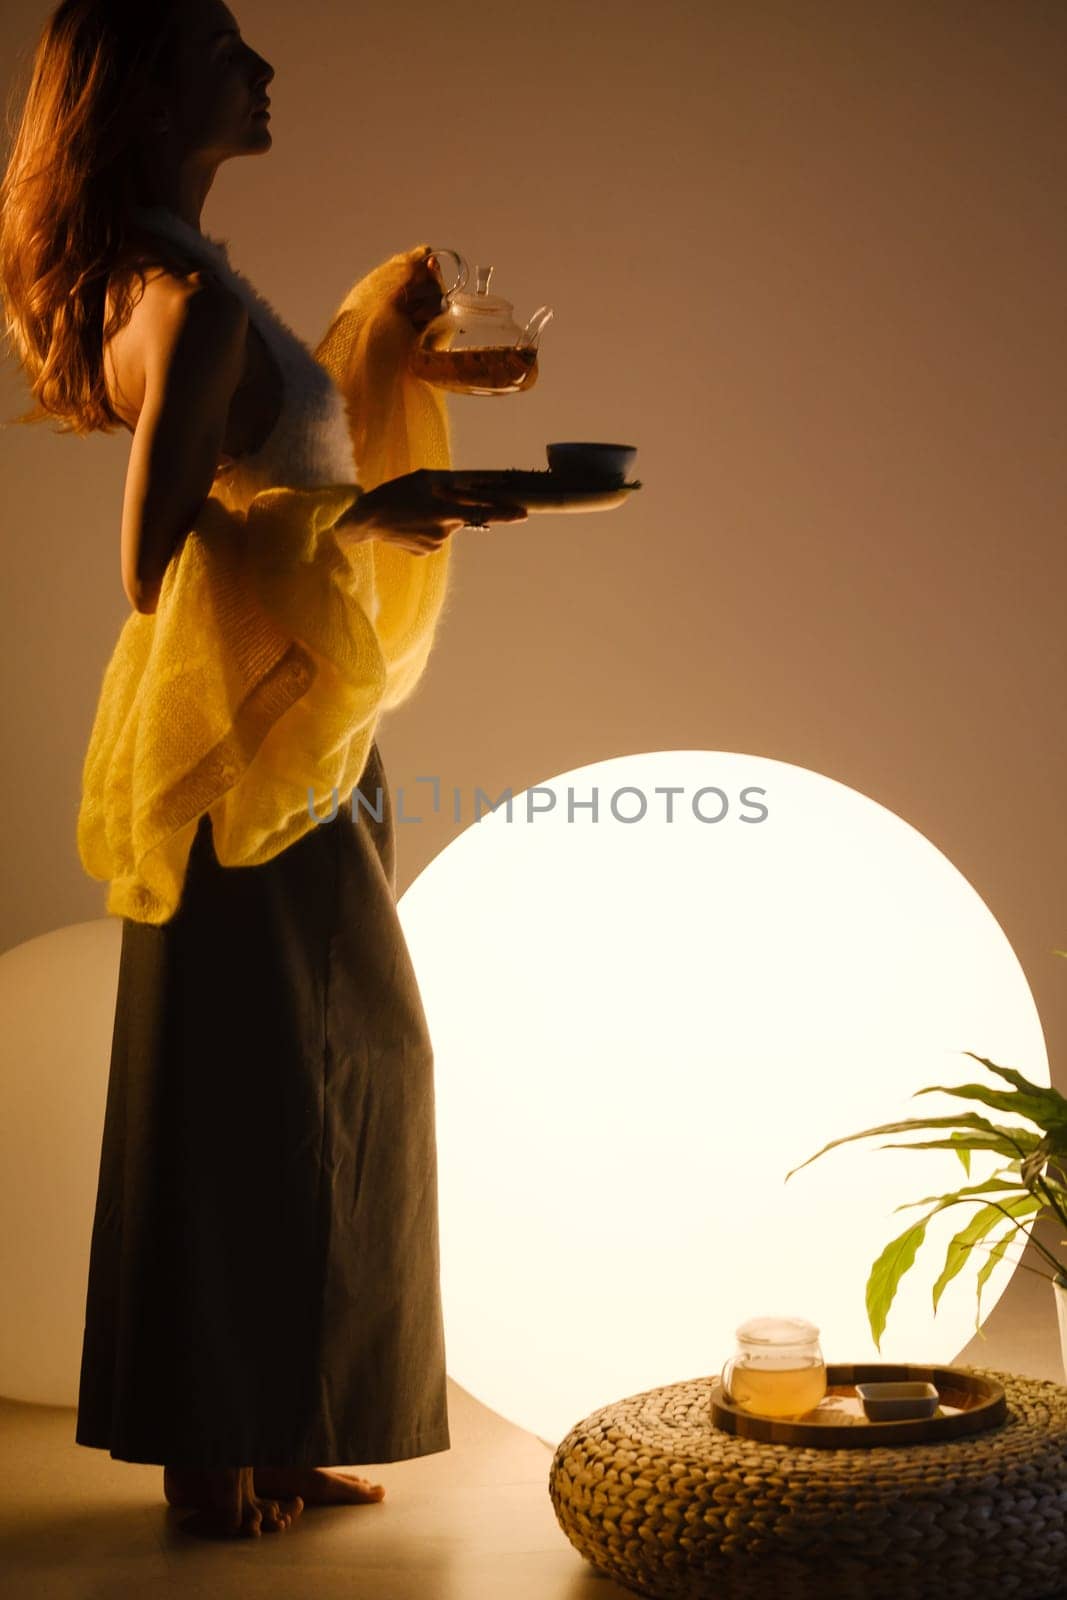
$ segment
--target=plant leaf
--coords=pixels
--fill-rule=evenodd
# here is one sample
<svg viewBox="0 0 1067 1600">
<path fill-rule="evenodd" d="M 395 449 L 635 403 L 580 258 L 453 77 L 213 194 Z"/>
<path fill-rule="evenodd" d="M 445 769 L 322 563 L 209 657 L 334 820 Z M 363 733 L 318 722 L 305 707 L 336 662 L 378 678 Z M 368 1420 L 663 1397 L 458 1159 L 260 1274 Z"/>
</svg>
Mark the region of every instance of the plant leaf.
<svg viewBox="0 0 1067 1600">
<path fill-rule="evenodd" d="M 964 1144 L 973 1149 L 992 1149 L 1016 1158 L 1038 1144 L 1037 1135 L 1024 1130 L 1006 1129 L 974 1113 L 962 1113 L 954 1116 L 946 1116 L 923 1119 L 908 1119 L 873 1127 L 858 1133 L 836 1139 L 823 1146 L 817 1153 L 787 1173 L 785 1181 L 832 1149 L 844 1144 L 879 1134 L 945 1128 L 958 1129 L 951 1142 L 928 1146 L 914 1146 L 920 1148 L 947 1147 L 957 1149 Z M 971 1130 L 988 1135 L 985 1140 L 970 1140 L 965 1130 Z"/>
<path fill-rule="evenodd" d="M 957 1153 L 967 1176 L 971 1175 L 971 1150 L 962 1142 L 967 1135 L 962 1134 L 950 1135 L 950 1137 L 957 1147 Z"/>
<path fill-rule="evenodd" d="M 963 1188 L 951 1194 L 926 1196 L 922 1199 L 895 1207 L 895 1211 L 921 1205 L 930 1205 L 966 1197 L 978 1196 L 986 1193 L 1003 1192 L 1028 1193 L 1028 1187 L 1024 1184 L 1010 1182 L 993 1177 L 985 1182 Z"/>
<path fill-rule="evenodd" d="M 998 1262 L 1003 1258 L 1006 1248 L 1015 1238 L 1019 1231 L 1013 1226 L 992 1244 L 989 1254 L 979 1271 L 977 1278 L 976 1330 L 980 1331 L 981 1317 L 981 1301 L 983 1290 Z"/>
<path fill-rule="evenodd" d="M 944 1268 L 933 1287 L 932 1295 L 935 1314 L 944 1290 L 967 1262 L 972 1248 L 1003 1220 L 1005 1210 L 1014 1218 L 1031 1214 L 1042 1207 L 1042 1201 L 1027 1193 L 1015 1201 L 1010 1201 L 1002 1208 L 992 1206 L 982 1207 L 964 1228 L 952 1238 L 948 1246 Z"/>
<path fill-rule="evenodd" d="M 924 1240 L 929 1217 L 911 1226 L 887 1245 L 872 1266 L 866 1287 L 866 1306 L 869 1322 L 876 1347 L 880 1352 L 880 1341 L 884 1331 L 888 1313 L 900 1281 L 913 1264 L 918 1250 Z"/>
<path fill-rule="evenodd" d="M 953 1086 L 929 1086 L 916 1091 L 916 1095 L 939 1093 L 977 1101 L 993 1109 L 1026 1118 L 1044 1131 L 1055 1130 L 1060 1132 L 1067 1146 L 1067 1101 L 1054 1090 L 1031 1093 L 1018 1089 L 1010 1091 L 979 1084 L 970 1083 Z"/>
<path fill-rule="evenodd" d="M 1056 1133 L 1050 1133 L 1045 1136 L 1033 1152 L 1028 1155 L 1020 1165 L 1020 1174 L 1024 1182 L 1032 1186 L 1041 1176 L 1043 1171 L 1050 1161 L 1055 1159 L 1058 1153 Z M 1057 1187 L 1056 1180 L 1047 1176 L 1045 1180 L 1051 1191 Z"/>
<path fill-rule="evenodd" d="M 1001 1077 L 1023 1093 L 1042 1099 L 1051 1098 L 1059 1105 L 1059 1115 L 1058 1120 L 1067 1122 L 1067 1099 L 1052 1088 L 1032 1083 L 1016 1070 L 999 1066 L 988 1059 L 969 1051 L 963 1052 L 995 1074 Z"/>
<path fill-rule="evenodd" d="M 970 1135 L 966 1137 L 967 1148 L 973 1151 L 983 1151 L 1008 1156 L 1020 1162 L 1027 1153 L 1035 1149 L 1038 1143 L 1038 1136 L 1021 1130 L 1003 1130 L 995 1129 L 988 1136 Z M 961 1142 L 949 1137 L 944 1139 L 906 1144 L 892 1142 L 878 1147 L 880 1148 L 943 1149 L 958 1150 Z"/>
</svg>

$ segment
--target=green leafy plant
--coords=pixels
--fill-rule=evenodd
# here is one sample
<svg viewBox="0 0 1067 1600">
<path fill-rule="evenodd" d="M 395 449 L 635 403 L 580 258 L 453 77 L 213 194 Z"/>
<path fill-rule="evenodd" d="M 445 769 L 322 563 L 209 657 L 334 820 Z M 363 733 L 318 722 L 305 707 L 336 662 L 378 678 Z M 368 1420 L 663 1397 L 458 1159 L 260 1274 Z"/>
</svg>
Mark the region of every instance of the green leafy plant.
<svg viewBox="0 0 1067 1600">
<path fill-rule="evenodd" d="M 1067 1285 L 1067 1256 L 1057 1257 L 1033 1231 L 1040 1222 L 1057 1222 L 1067 1230 L 1067 1099 L 1055 1090 L 1034 1085 L 1017 1072 L 965 1050 L 967 1054 L 1008 1086 L 980 1083 L 922 1088 L 915 1094 L 942 1093 L 974 1101 L 990 1109 L 1022 1118 L 1022 1125 L 1003 1125 L 975 1112 L 893 1122 L 834 1140 L 786 1175 L 785 1181 L 832 1149 L 849 1142 L 883 1134 L 934 1132 L 939 1136 L 919 1142 L 889 1143 L 878 1148 L 955 1149 L 969 1178 L 972 1152 L 983 1151 L 1010 1158 L 983 1182 L 901 1205 L 897 1211 L 928 1205 L 927 1214 L 890 1242 L 874 1262 L 866 1287 L 866 1308 L 873 1337 L 878 1350 L 898 1284 L 913 1264 L 931 1218 L 948 1207 L 967 1203 L 978 1208 L 965 1227 L 949 1242 L 944 1266 L 932 1290 L 935 1315 L 942 1293 L 969 1260 L 972 1251 L 981 1248 L 989 1252 L 977 1275 L 976 1329 L 981 1334 L 981 1294 L 991 1274 L 1018 1233 L 1029 1239 L 1053 1272 L 1037 1274 Z M 1052 952 L 1067 959 L 1067 950 Z"/>
</svg>

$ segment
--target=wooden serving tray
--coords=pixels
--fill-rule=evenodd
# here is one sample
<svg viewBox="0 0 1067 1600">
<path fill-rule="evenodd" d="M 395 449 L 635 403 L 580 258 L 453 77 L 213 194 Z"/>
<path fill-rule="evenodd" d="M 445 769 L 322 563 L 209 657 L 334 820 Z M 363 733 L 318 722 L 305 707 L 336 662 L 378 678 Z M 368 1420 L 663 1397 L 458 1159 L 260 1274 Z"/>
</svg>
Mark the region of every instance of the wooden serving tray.
<svg viewBox="0 0 1067 1600">
<path fill-rule="evenodd" d="M 580 484 L 560 477 L 547 470 L 490 469 L 481 471 L 448 471 L 444 475 L 456 489 L 475 493 L 484 490 L 504 496 L 531 512 L 585 512 L 610 509 L 624 503 L 631 494 L 642 487 L 640 480 L 619 484 Z"/>
<path fill-rule="evenodd" d="M 736 1435 L 768 1442 L 835 1448 L 868 1448 L 902 1444 L 939 1442 L 996 1427 L 1008 1418 L 1004 1388 L 995 1381 L 948 1367 L 871 1363 L 865 1364 L 827 1364 L 828 1393 L 817 1407 L 797 1418 L 764 1417 L 740 1408 L 725 1396 L 721 1383 L 716 1381 L 711 1392 L 711 1413 L 714 1426 Z M 866 1417 L 855 1384 L 880 1381 L 918 1381 L 934 1383 L 940 1394 L 940 1407 L 932 1418 L 873 1422 Z"/>
</svg>

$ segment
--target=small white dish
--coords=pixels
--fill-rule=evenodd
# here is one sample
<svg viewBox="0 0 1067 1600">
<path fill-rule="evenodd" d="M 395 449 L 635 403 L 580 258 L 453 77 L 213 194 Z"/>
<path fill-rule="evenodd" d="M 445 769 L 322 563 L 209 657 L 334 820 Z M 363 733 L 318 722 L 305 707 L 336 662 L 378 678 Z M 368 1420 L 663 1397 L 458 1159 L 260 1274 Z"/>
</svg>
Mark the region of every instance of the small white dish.
<svg viewBox="0 0 1067 1600">
<path fill-rule="evenodd" d="M 871 1421 L 888 1421 L 932 1418 L 937 1411 L 940 1401 L 939 1391 L 932 1383 L 916 1381 L 856 1383 L 855 1387 L 866 1415 Z"/>
</svg>

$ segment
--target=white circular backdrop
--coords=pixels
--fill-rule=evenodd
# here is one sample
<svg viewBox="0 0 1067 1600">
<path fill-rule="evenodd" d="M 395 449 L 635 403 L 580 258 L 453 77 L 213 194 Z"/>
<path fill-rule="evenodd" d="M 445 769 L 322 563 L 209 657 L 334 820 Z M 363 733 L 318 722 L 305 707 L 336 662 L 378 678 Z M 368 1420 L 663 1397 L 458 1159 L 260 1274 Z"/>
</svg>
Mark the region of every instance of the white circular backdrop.
<svg viewBox="0 0 1067 1600">
<path fill-rule="evenodd" d="M 950 1238 L 972 1215 L 966 1206 L 935 1218 L 891 1309 L 879 1356 L 866 1319 L 865 1286 L 874 1257 L 921 1212 L 893 1208 L 968 1182 L 955 1153 L 879 1150 L 873 1140 L 831 1152 L 784 1184 L 785 1174 L 833 1138 L 897 1119 L 976 1109 L 946 1095 L 911 1097 L 921 1087 L 987 1077 L 966 1049 L 1050 1082 L 1042 1031 L 1027 980 L 1001 928 L 972 886 L 927 838 L 878 803 L 829 778 L 781 761 L 738 753 L 676 750 L 626 756 L 577 769 L 514 798 L 510 821 L 500 795 L 453 797 L 468 826 L 404 893 L 400 908 L 435 1046 L 443 1294 L 449 1375 L 487 1405 L 553 1445 L 586 1413 L 628 1393 L 719 1371 L 741 1320 L 765 1312 L 801 1315 L 820 1325 L 827 1360 L 953 1361 L 975 1331 L 975 1270 L 966 1270 L 947 1288 L 935 1318 L 930 1295 Z M 984 1290 L 983 1317 L 995 1306 L 1020 1252 L 1013 1248 Z M 975 1157 L 971 1182 L 997 1165 Z M 663 788 L 675 788 L 671 822 Z"/>
</svg>

